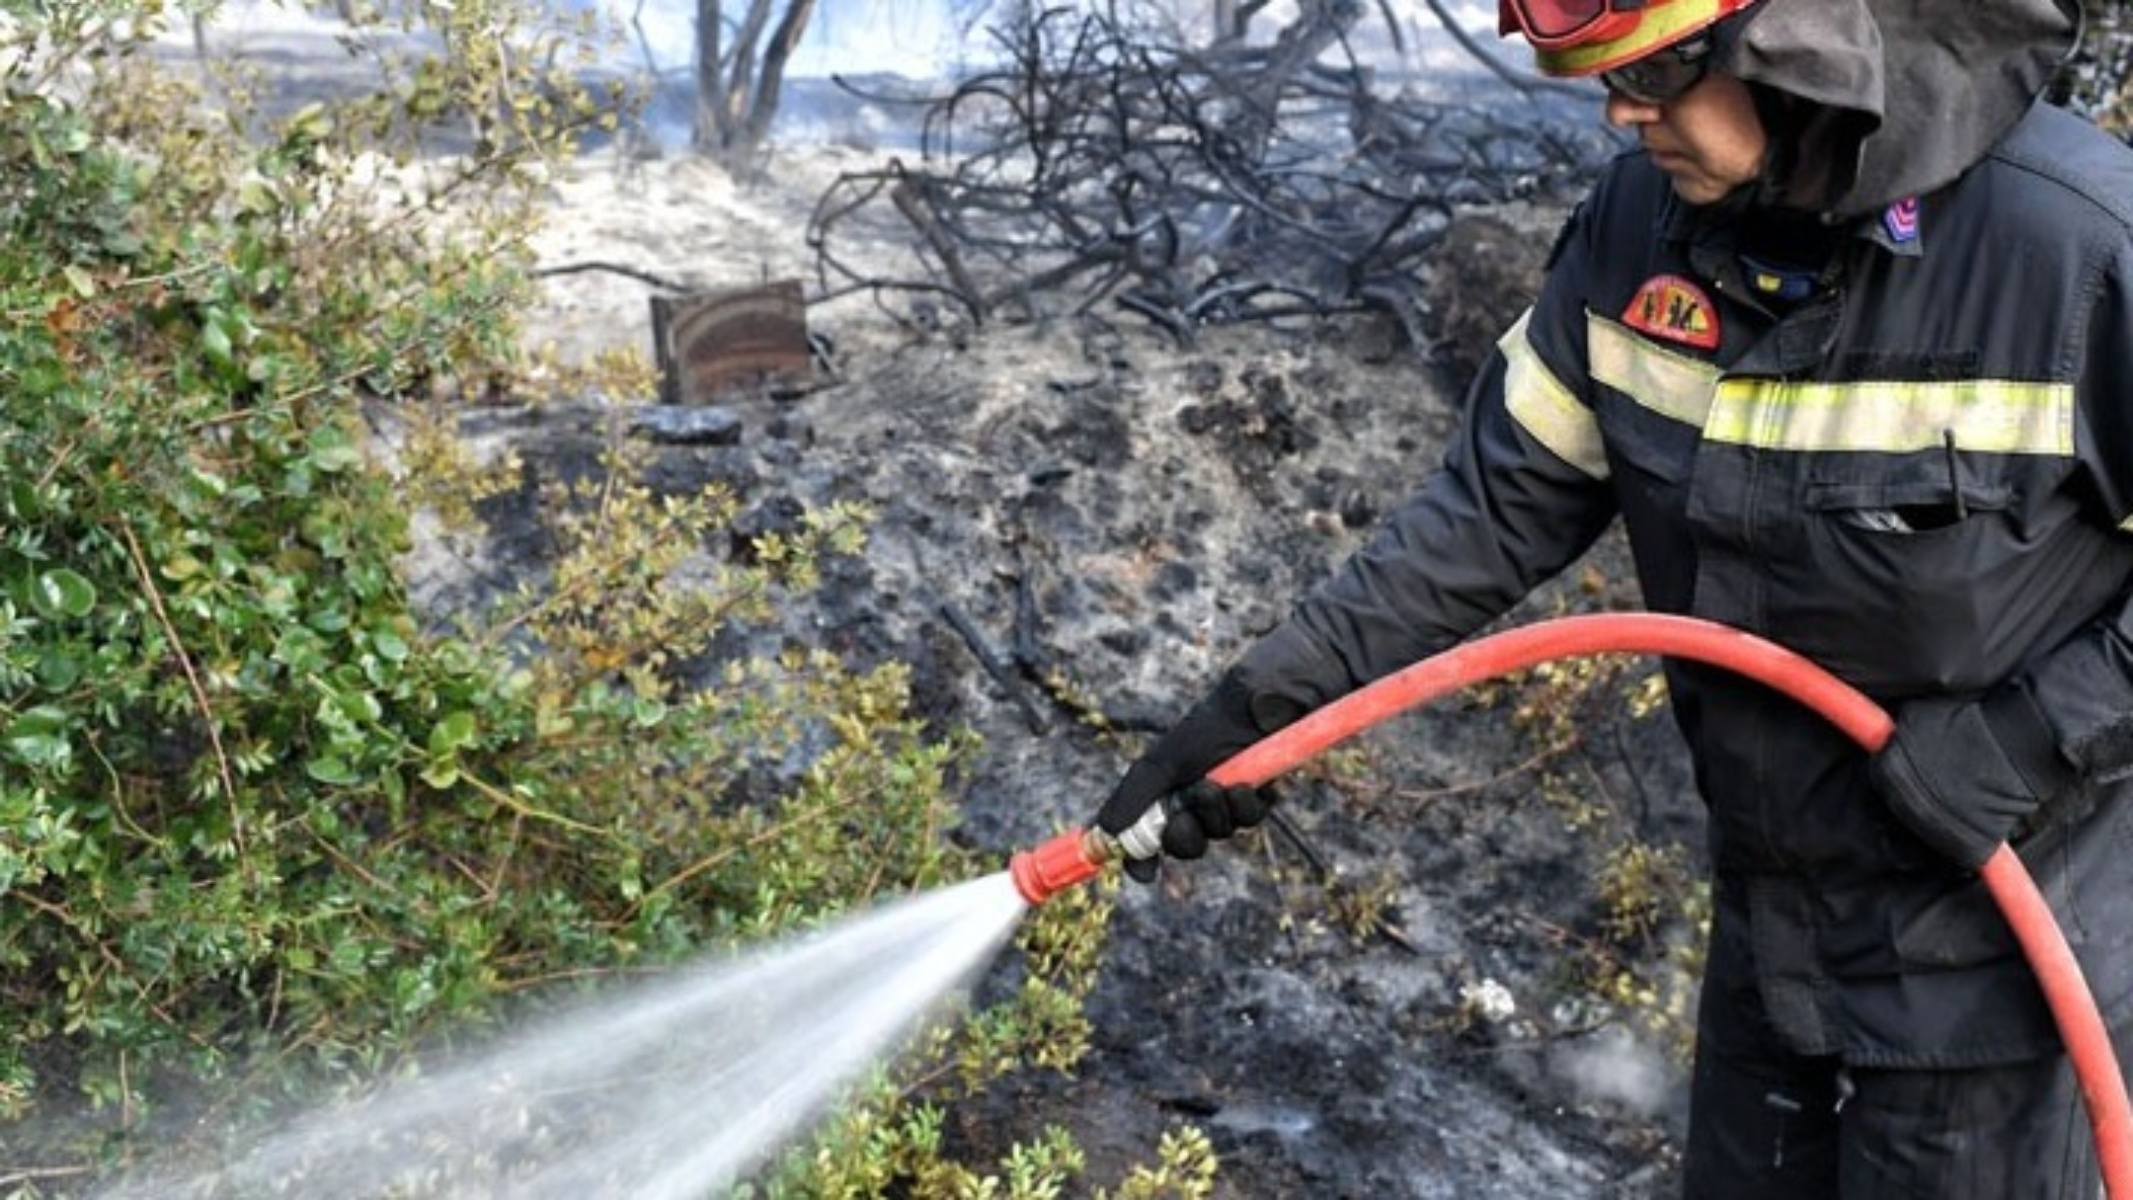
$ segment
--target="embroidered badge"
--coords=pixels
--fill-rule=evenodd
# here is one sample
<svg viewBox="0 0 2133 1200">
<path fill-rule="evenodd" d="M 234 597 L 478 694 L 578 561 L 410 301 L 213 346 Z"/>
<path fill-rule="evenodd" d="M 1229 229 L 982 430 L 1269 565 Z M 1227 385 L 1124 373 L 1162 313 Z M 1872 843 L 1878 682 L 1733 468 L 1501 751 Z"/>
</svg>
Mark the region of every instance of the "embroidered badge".
<svg viewBox="0 0 2133 1200">
<path fill-rule="evenodd" d="M 1662 274 L 1647 280 L 1639 289 L 1622 315 L 1624 322 L 1631 327 L 1655 337 L 1708 350 L 1719 346 L 1720 327 L 1707 294 L 1694 283 L 1678 275 Z"/>
<path fill-rule="evenodd" d="M 1884 230 L 1892 241 L 1899 244 L 1911 242 L 1919 238 L 1919 200 L 1914 195 L 1898 201 L 1890 205 L 1883 214 Z"/>
<path fill-rule="evenodd" d="M 1817 280 L 1817 273 L 1762 260 L 1742 253 L 1740 259 L 1749 284 L 1759 294 L 1789 303 L 1800 301 L 1813 294 Z"/>
</svg>

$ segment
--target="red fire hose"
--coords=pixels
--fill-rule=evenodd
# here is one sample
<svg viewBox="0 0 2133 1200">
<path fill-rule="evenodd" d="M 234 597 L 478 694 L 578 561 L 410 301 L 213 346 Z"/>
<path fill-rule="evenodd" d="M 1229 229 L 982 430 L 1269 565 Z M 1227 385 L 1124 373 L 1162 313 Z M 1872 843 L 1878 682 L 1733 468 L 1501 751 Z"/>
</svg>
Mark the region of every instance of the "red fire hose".
<svg viewBox="0 0 2133 1200">
<path fill-rule="evenodd" d="M 1606 614 L 1555 619 L 1469 641 L 1360 689 L 1247 748 L 1209 773 L 1212 781 L 1229 786 L 1255 785 L 1271 780 L 1332 746 L 1401 712 L 1470 685 L 1555 659 L 1603 653 L 1657 654 L 1722 666 L 1783 692 L 1819 713 L 1871 753 L 1885 744 L 1894 727 L 1888 714 L 1861 693 L 1803 657 L 1756 636 L 1700 619 L 1658 614 Z M 2110 1200 L 2133 1200 L 2133 1113 L 2119 1062 L 2084 975 L 2033 878 L 2009 846 L 2002 844 L 1980 872 L 2041 984 L 2084 1095 Z M 1132 829 L 1115 837 L 1098 829 L 1070 830 L 1013 858 L 1009 871 L 1022 896 L 1033 905 L 1092 877 L 1110 860 L 1158 854 L 1164 814 L 1159 806 Z"/>
</svg>

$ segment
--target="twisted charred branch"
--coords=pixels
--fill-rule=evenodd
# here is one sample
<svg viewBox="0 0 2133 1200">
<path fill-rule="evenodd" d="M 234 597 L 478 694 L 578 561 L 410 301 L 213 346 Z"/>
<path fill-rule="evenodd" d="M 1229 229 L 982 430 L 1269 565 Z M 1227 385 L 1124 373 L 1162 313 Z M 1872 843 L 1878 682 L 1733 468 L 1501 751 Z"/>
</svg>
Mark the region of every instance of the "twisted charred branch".
<svg viewBox="0 0 2133 1200">
<path fill-rule="evenodd" d="M 809 297 L 811 303 L 826 303 L 854 294 L 870 294 L 886 313 L 914 332 L 931 332 L 941 324 L 938 314 L 941 302 L 964 307 L 974 322 L 978 311 L 968 308 L 969 296 L 951 285 L 927 279 L 894 279 L 870 275 L 845 262 L 835 252 L 827 233 L 886 195 L 904 178 L 901 166 L 892 160 L 888 170 L 844 175 L 819 198 L 805 238 L 815 260 L 816 284 Z M 890 303 L 890 297 L 903 297 L 902 305 Z"/>
<path fill-rule="evenodd" d="M 1002 689 L 1021 714 L 1032 735 L 1043 736 L 1048 732 L 1048 724 L 1023 687 L 1021 679 L 998 654 L 987 639 L 954 603 L 944 600 L 938 606 L 938 611 L 963 641 L 989 677 Z"/>
<path fill-rule="evenodd" d="M 1192 324 L 1173 304 L 1137 293 L 1128 292 L 1117 295 L 1117 302 L 1122 307 L 1146 317 L 1169 334 L 1174 344 L 1181 348 L 1190 348 L 1193 343 Z"/>
<path fill-rule="evenodd" d="M 978 289 L 963 266 L 960 252 L 954 239 L 944 230 L 933 200 L 933 184 L 927 177 L 903 174 L 890 189 L 891 200 L 897 211 L 912 223 L 926 243 L 938 257 L 955 293 L 967 299 L 974 321 L 983 325 L 988 307 L 978 297 Z"/>
<path fill-rule="evenodd" d="M 1301 316 L 1319 318 L 1357 311 L 1359 306 L 1352 301 L 1328 299 L 1292 286 L 1254 281 L 1203 290 L 1184 309 L 1181 315 L 1196 323 L 1233 323 Z M 1284 303 L 1267 303 L 1269 297 L 1283 298 Z"/>
<path fill-rule="evenodd" d="M 1136 314 L 1182 342 L 1202 323 L 1387 307 L 1411 333 L 1420 317 L 1389 281 L 1415 276 L 1451 226 L 1456 207 L 1528 196 L 1552 181 L 1579 181 L 1616 146 L 1538 124 L 1530 111 L 1503 114 L 1388 94 L 1374 72 L 1347 52 L 1347 37 L 1365 10 L 1363 0 L 1311 0 L 1271 45 L 1181 48 L 1107 11 L 1047 10 L 995 36 L 1007 64 L 932 97 L 884 98 L 923 106 L 921 161 L 886 179 L 865 172 L 840 179 L 841 201 L 819 206 L 809 231 L 823 296 L 858 290 L 925 289 L 954 297 L 956 310 L 972 321 L 1033 320 L 1112 307 Z M 875 280 L 853 270 L 834 249 L 841 238 L 869 236 L 863 217 L 883 201 L 917 232 L 919 266 L 910 280 Z"/>
</svg>

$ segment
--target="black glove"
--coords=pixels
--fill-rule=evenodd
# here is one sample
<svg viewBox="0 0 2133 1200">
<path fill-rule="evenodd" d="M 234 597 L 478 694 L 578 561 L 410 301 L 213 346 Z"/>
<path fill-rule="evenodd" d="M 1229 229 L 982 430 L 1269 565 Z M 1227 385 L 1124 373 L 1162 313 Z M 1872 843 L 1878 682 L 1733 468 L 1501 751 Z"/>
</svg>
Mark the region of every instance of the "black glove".
<svg viewBox="0 0 2133 1200">
<path fill-rule="evenodd" d="M 1972 869 L 1980 868 L 2001 844 L 2019 835 L 2040 804 L 2075 782 L 2078 772 L 2061 754 L 2048 724 L 2026 691 L 2007 687 L 1979 699 L 1927 698 L 1910 701 L 1899 710 L 1892 739 L 1868 762 L 1872 781 L 1901 821 L 1925 843 L 1956 864 Z"/>
<path fill-rule="evenodd" d="M 1265 736 L 1301 717 L 1308 709 L 1300 702 L 1266 692 L 1255 693 L 1232 668 L 1217 685 L 1130 767 L 1096 816 L 1097 827 L 1115 835 L 1131 827 L 1157 802 L 1169 805 L 1169 815 L 1162 837 L 1163 854 L 1189 860 L 1204 856 L 1210 839 L 1222 839 L 1264 821 L 1275 799 L 1271 787 L 1222 787 L 1203 778 L 1208 771 Z M 1128 874 L 1144 884 L 1156 878 L 1158 857 L 1125 860 Z"/>
</svg>

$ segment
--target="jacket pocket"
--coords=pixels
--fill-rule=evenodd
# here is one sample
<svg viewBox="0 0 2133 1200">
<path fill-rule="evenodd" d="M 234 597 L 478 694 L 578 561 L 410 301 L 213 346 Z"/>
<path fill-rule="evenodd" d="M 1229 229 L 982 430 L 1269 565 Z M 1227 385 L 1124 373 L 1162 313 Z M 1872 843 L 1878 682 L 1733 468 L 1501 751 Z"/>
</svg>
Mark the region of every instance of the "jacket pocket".
<svg viewBox="0 0 2133 1200">
<path fill-rule="evenodd" d="M 1898 958 L 1910 967 L 1926 969 L 1957 969 L 1999 960 L 2022 953 L 2005 915 L 1981 878 L 1971 878 L 1934 898 L 1897 916 L 1893 942 Z M 2062 820 L 2014 843 L 2019 855 L 2070 944 L 2079 945 L 2087 940 L 2086 924 L 2075 900 L 2078 877 L 2100 865 L 2093 858 L 2111 840 L 2106 830 L 2096 830 L 2092 839 L 2079 838 L 2084 820 Z"/>
<path fill-rule="evenodd" d="M 2017 494 L 2007 484 L 1981 480 L 1958 488 L 1943 472 L 1938 478 L 1898 477 L 1866 482 L 1809 482 L 1802 493 L 1802 558 L 1776 566 L 1785 580 L 1780 603 L 1802 640 L 1795 648 L 1818 658 L 1869 692 L 1896 694 L 1979 688 L 1993 681 L 1980 650 L 1997 644 L 2007 590 L 2029 550 L 2012 512 Z"/>
<path fill-rule="evenodd" d="M 1981 880 L 1971 880 L 1914 910 L 1897 915 L 1893 947 L 1899 961 L 1911 969 L 1956 969 L 2002 959 L 2020 951 L 2004 916 Z"/>
<path fill-rule="evenodd" d="M 2004 512 L 2012 502 L 2013 488 L 1997 483 L 1965 483 L 1958 487 L 1952 479 L 1915 478 L 1871 483 L 1816 482 L 1807 487 L 1805 505 L 1813 513 L 1866 538 L 1926 538 L 1928 544 L 1945 531 L 1956 530 L 1974 517 Z M 1881 545 L 1881 552 L 1918 548 Z"/>
</svg>

